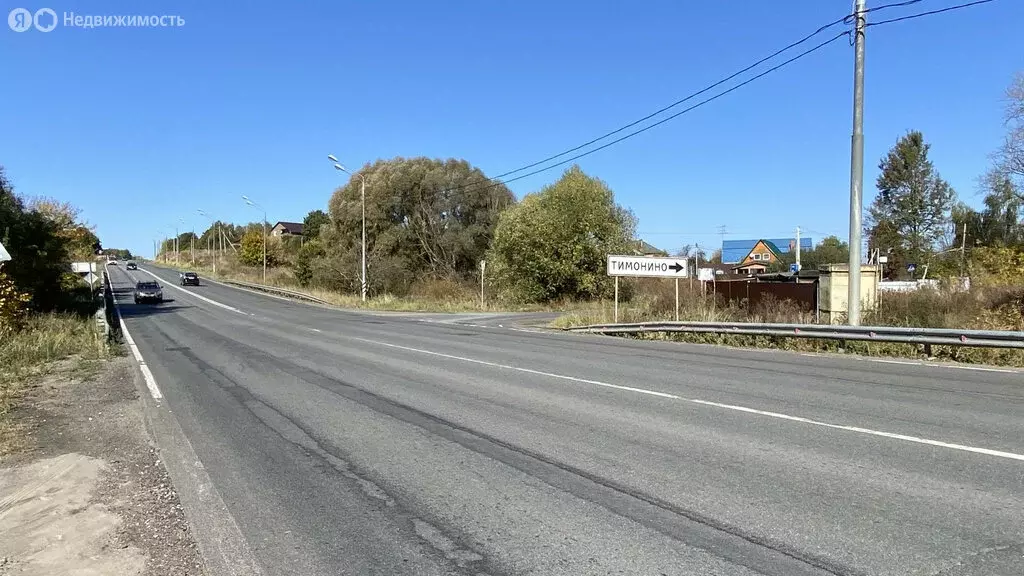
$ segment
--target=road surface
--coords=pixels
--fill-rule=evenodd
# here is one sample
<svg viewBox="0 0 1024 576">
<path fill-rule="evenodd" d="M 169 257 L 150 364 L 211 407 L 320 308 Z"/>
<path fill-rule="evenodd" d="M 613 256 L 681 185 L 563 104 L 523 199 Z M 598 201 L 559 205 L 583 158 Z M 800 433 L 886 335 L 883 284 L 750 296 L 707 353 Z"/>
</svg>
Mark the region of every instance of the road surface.
<svg viewBox="0 0 1024 576">
<path fill-rule="evenodd" d="M 673 344 L 546 332 L 480 316 L 400 315 L 338 311 L 206 282 L 200 287 L 178 287 L 176 272 L 146 266 L 136 271 L 109 267 L 123 317 L 162 397 L 153 406 L 174 418 L 183 438 L 161 440 L 187 443 L 241 542 L 205 542 L 204 554 L 235 545 L 250 557 L 252 574 L 546 575 L 620 574 L 671 575 L 1024 575 L 1024 373 Z M 158 276 L 170 301 L 158 306 L 131 303 L 131 285 Z M 206 510 L 192 509 L 190 514 L 203 541 Z"/>
</svg>

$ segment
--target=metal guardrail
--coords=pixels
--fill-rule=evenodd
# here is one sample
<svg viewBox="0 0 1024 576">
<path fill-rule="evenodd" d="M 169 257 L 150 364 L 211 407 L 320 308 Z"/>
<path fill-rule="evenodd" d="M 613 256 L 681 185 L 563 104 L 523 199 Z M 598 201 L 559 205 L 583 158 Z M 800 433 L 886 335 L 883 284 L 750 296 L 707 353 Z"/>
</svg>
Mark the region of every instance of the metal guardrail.
<svg viewBox="0 0 1024 576">
<path fill-rule="evenodd" d="M 860 326 L 747 323 L 694 322 L 644 322 L 636 323 L 600 324 L 566 328 L 567 331 L 605 334 L 672 333 L 706 333 L 861 341 L 889 342 L 913 344 L 997 348 L 1024 349 L 1024 332 L 896 327 L 882 326 Z"/>
<path fill-rule="evenodd" d="M 333 305 L 329 301 L 323 300 L 302 292 L 281 288 L 279 287 L 241 281 L 224 279 L 218 279 L 217 281 L 222 283 L 284 296 L 297 299 L 324 305 Z"/>
<path fill-rule="evenodd" d="M 116 305 L 108 273 L 104 270 L 102 273 L 102 312 L 105 323 L 104 329 L 107 339 L 120 342 L 122 337 L 122 332 L 120 322 L 120 317 Z"/>
</svg>

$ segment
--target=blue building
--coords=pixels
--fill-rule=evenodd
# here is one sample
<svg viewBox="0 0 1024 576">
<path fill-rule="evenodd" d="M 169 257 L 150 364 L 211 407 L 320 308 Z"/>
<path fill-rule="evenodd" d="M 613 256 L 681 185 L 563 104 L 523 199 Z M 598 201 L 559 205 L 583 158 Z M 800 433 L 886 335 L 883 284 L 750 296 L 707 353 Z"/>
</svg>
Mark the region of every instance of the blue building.
<svg viewBox="0 0 1024 576">
<path fill-rule="evenodd" d="M 739 263 L 754 247 L 760 239 L 752 239 L 750 240 L 724 240 L 722 244 L 722 264 L 732 264 Z M 765 240 L 773 244 L 778 247 L 781 252 L 788 253 L 794 251 L 796 246 L 796 238 L 778 239 L 765 239 Z M 800 244 L 802 251 L 811 250 L 813 246 L 812 238 L 808 237 L 801 237 Z"/>
</svg>

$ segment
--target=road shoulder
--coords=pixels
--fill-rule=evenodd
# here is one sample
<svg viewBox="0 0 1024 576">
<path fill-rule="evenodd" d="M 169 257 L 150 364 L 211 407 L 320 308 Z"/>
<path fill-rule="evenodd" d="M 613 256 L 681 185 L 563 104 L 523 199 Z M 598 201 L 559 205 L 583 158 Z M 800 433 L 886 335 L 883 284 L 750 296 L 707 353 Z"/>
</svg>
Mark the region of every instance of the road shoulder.
<svg viewBox="0 0 1024 576">
<path fill-rule="evenodd" d="M 134 365 L 129 358 L 121 357 L 106 361 L 83 362 L 69 359 L 53 365 L 28 393 L 15 415 L 28 437 L 28 450 L 8 458 L 0 472 L 0 533 L 0 573 L 37 574 L 79 573 L 84 570 L 94 573 L 205 575 L 203 563 L 182 507 L 161 458 L 146 432 Z"/>
</svg>

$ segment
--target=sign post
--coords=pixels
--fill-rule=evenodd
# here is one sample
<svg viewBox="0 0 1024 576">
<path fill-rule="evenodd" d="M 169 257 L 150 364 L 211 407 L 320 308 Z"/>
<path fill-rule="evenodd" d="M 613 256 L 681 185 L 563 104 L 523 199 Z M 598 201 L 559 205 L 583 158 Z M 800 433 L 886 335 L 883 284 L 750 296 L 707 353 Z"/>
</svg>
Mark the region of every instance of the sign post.
<svg viewBox="0 0 1024 576">
<path fill-rule="evenodd" d="M 684 259 L 680 259 L 668 257 L 654 257 L 619 255 L 607 255 L 607 275 L 614 277 L 615 287 L 614 322 L 618 323 L 618 309 L 619 277 L 643 277 L 672 278 L 676 279 L 676 316 L 678 320 L 678 279 L 688 277 L 688 262 Z"/>
<path fill-rule="evenodd" d="M 679 279 L 675 277 L 674 281 L 675 287 L 675 321 L 678 322 L 679 320 Z"/>
<path fill-rule="evenodd" d="M 485 297 L 484 293 L 485 279 L 485 271 L 486 261 L 481 259 L 480 264 L 480 293 L 481 309 L 485 309 Z"/>
<path fill-rule="evenodd" d="M 613 322 L 618 324 L 618 307 L 619 285 L 619 277 L 615 275 L 614 280 L 614 318 Z"/>
</svg>

